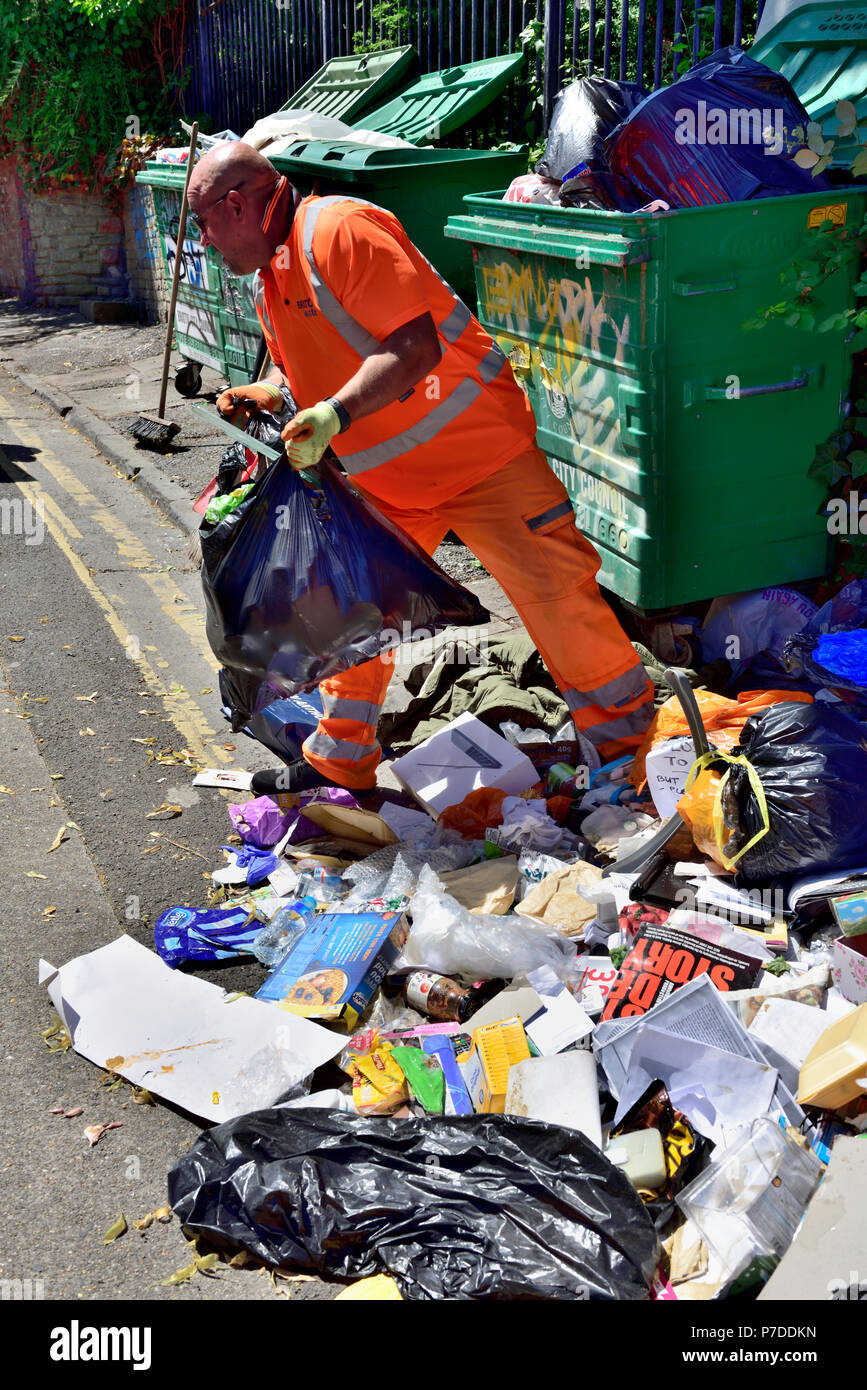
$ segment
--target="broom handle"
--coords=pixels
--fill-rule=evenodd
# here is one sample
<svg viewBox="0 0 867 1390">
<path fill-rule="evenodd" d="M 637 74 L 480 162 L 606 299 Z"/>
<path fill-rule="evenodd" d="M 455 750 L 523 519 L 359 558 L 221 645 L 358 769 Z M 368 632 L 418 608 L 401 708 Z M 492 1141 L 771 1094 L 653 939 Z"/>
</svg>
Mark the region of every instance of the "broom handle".
<svg viewBox="0 0 867 1390">
<path fill-rule="evenodd" d="M 187 167 L 182 199 L 176 244 L 176 255 L 174 264 L 163 361 L 160 399 L 158 413 L 161 419 L 164 415 L 167 393 L 167 385 L 172 345 L 175 312 L 179 283 L 187 216 L 187 192 L 195 156 L 199 123 L 193 122 L 191 133 Z"/>
</svg>

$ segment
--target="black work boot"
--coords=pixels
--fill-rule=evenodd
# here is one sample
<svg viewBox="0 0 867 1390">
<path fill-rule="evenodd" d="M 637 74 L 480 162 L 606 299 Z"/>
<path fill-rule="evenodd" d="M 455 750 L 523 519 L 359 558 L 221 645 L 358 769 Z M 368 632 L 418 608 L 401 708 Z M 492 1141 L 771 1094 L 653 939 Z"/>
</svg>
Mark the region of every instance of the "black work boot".
<svg viewBox="0 0 867 1390">
<path fill-rule="evenodd" d="M 279 769 L 268 769 L 252 774 L 251 789 L 256 796 L 265 795 L 275 796 L 280 793 L 290 792 L 295 793 L 324 787 L 341 785 L 328 778 L 302 758 Z"/>
</svg>

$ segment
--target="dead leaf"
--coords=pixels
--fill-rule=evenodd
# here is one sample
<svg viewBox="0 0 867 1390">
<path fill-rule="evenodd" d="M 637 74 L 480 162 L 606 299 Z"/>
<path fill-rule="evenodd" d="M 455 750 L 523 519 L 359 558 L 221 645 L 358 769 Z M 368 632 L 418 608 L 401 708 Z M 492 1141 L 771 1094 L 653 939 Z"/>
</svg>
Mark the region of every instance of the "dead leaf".
<svg viewBox="0 0 867 1390">
<path fill-rule="evenodd" d="M 202 694 L 206 694 L 213 693 L 213 687 L 203 687 L 200 692 Z"/>
<path fill-rule="evenodd" d="M 193 1278 L 197 1271 L 197 1264 L 194 1262 L 187 1266 L 176 1270 L 166 1279 L 159 1282 L 161 1286 L 176 1286 L 187 1282 Z"/>
<path fill-rule="evenodd" d="M 146 855 L 158 851 L 163 847 L 159 844 L 157 844 L 141 852 L 142 855 Z"/>
<path fill-rule="evenodd" d="M 197 1255 L 195 1257 L 195 1266 L 198 1271 L 202 1272 L 206 1272 L 212 1269 L 218 1262 L 219 1256 L 215 1251 L 205 1256 L 201 1257 Z"/>
<path fill-rule="evenodd" d="M 125 1233 L 128 1229 L 126 1220 L 122 1212 L 119 1212 L 117 1220 L 106 1230 L 103 1240 L 104 1245 L 111 1243 Z"/>
<path fill-rule="evenodd" d="M 222 745 L 225 750 L 232 751 L 236 751 L 236 746 L 229 743 L 225 743 Z"/>
<path fill-rule="evenodd" d="M 25 638 L 24 635 L 7 635 L 7 640 L 14 642 L 20 642 L 26 639 Z"/>
<path fill-rule="evenodd" d="M 22 698 L 35 703 L 47 703 L 50 698 L 45 696 L 39 697 L 34 697 L 29 695 L 26 691 L 22 697 Z"/>
<path fill-rule="evenodd" d="M 156 737 L 150 737 L 148 738 L 130 738 L 129 741 L 145 745 L 153 745 L 156 741 Z"/>
<path fill-rule="evenodd" d="M 84 729 L 79 731 L 79 736 L 95 736 L 95 731 L 88 726 Z"/>
<path fill-rule="evenodd" d="M 33 878 L 42 879 L 47 879 L 46 875 L 30 870 L 32 871 L 27 871 L 26 876 Z"/>
<path fill-rule="evenodd" d="M 145 818 L 152 819 L 170 819 L 178 817 L 182 814 L 182 808 L 178 805 L 172 803 L 164 802 L 157 808 L 151 812 L 146 814 Z"/>
<path fill-rule="evenodd" d="M 53 1108 L 48 1112 L 54 1115 L 61 1115 L 65 1114 L 63 1106 Z"/>
<path fill-rule="evenodd" d="M 49 905 L 43 912 L 43 917 L 50 917 L 56 912 L 57 908 L 55 905 Z"/>
<path fill-rule="evenodd" d="M 134 1228 L 140 1232 L 143 1232 L 149 1228 L 152 1223 L 154 1218 L 153 1213 L 148 1213 L 146 1216 L 138 1220 L 134 1219 L 132 1223 Z"/>
<path fill-rule="evenodd" d="M 64 1117 L 68 1119 L 80 1116 L 83 1112 L 83 1108 L 79 1106 L 63 1111 Z"/>
<path fill-rule="evenodd" d="M 46 853 L 49 853 L 57 849 L 67 836 L 67 829 L 65 825 L 61 827 L 52 843 Z"/>
<path fill-rule="evenodd" d="M 93 702 L 98 696 L 98 692 L 93 692 L 90 696 L 80 695 L 76 695 L 75 698 L 78 701 Z"/>
<path fill-rule="evenodd" d="M 173 1212 L 170 1206 L 164 1205 L 153 1212 L 153 1217 L 164 1225 L 173 1219 Z"/>
<path fill-rule="evenodd" d="M 84 1127 L 83 1136 L 88 1139 L 90 1147 L 93 1147 L 101 1137 L 106 1128 L 105 1124 Z"/>
<path fill-rule="evenodd" d="M 64 778 L 64 774 L 50 774 L 50 780 L 61 780 Z"/>
<path fill-rule="evenodd" d="M 134 1088 L 133 1093 L 133 1102 L 142 1105 L 155 1105 L 155 1098 L 149 1091 L 143 1088 Z"/>
<path fill-rule="evenodd" d="M 0 784 L 0 793 L 15 795 L 16 793 L 14 790 L 4 785 Z"/>
</svg>

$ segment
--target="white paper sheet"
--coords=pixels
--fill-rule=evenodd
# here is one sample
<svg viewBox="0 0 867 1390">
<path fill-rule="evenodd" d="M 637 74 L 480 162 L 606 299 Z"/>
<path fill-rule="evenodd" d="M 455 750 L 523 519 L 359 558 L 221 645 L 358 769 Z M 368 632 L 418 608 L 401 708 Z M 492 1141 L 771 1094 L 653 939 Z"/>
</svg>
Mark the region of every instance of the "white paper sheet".
<svg viewBox="0 0 867 1390">
<path fill-rule="evenodd" d="M 773 1068 L 708 1045 L 679 1037 L 663 1029 L 646 1024 L 640 1030 L 631 1054 L 629 1076 L 614 1119 L 616 1125 L 656 1078 L 664 1083 L 675 1108 L 681 1110 L 696 1130 L 716 1143 L 724 1142 L 724 1133 L 747 1123 L 771 1110 L 778 1074 Z"/>
<path fill-rule="evenodd" d="M 220 1122 L 267 1105 L 341 1051 L 346 1040 L 319 1025 L 250 997 L 231 999 L 223 989 L 199 978 L 173 971 L 154 953 L 125 935 L 108 945 L 74 959 L 59 969 L 40 961 L 40 983 L 45 983 L 55 1009 L 69 1030 L 75 1050 L 102 1068 L 120 1073 L 130 1081 L 206 1120 Z"/>
</svg>

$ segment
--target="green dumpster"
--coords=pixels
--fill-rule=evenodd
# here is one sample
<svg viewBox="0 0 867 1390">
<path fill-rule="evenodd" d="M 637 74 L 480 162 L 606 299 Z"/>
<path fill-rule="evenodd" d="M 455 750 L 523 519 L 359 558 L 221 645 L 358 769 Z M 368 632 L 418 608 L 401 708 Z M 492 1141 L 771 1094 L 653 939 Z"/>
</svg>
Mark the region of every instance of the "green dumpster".
<svg viewBox="0 0 867 1390">
<path fill-rule="evenodd" d="M 506 203 L 499 192 L 466 197 L 464 212 L 449 219 L 445 235 L 472 244 L 481 321 L 511 358 L 516 377 L 528 392 L 538 424 L 537 440 L 570 493 L 579 527 L 600 551 L 600 582 L 640 612 L 651 612 L 722 594 L 821 576 L 826 569 L 825 485 L 806 476 L 817 446 L 837 427 L 853 353 L 839 333 L 817 334 L 773 323 L 760 331 L 744 331 L 740 325 L 774 299 L 780 271 L 801 253 L 808 230 L 828 218 L 842 225 L 858 226 L 867 206 L 867 188 L 850 188 L 649 215 Z M 847 307 L 856 269 L 839 269 L 815 292 L 817 320 Z"/>
</svg>

